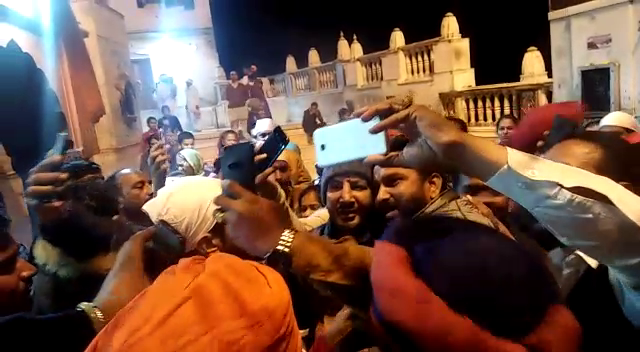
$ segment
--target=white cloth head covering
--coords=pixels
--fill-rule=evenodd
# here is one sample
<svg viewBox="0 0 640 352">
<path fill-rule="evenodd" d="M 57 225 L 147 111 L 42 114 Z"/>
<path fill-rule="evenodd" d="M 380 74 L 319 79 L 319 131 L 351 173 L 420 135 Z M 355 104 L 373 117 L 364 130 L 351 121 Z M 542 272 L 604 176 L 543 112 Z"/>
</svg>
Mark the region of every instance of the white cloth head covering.
<svg viewBox="0 0 640 352">
<path fill-rule="evenodd" d="M 162 219 L 184 236 L 186 240 L 186 250 L 191 252 L 202 238 L 209 236 L 209 232 L 217 222 L 213 212 L 220 207 L 214 204 L 215 198 L 222 193 L 221 180 L 199 176 L 185 176 L 159 190 L 157 196 L 146 203 L 142 208 L 156 224 Z"/>
<path fill-rule="evenodd" d="M 273 120 L 274 119 L 268 118 L 257 119 L 255 126 L 250 132 L 252 136 L 255 136 L 261 133 L 266 132 L 271 132 L 275 129 L 276 125 Z"/>
<path fill-rule="evenodd" d="M 608 114 L 600 120 L 599 127 L 600 128 L 604 126 L 615 126 L 624 128 L 638 132 L 640 131 L 640 127 L 635 117 L 631 115 L 624 112 L 616 111 Z"/>
<path fill-rule="evenodd" d="M 200 153 L 196 150 L 187 148 L 182 150 L 177 153 L 182 156 L 193 169 L 196 175 L 204 175 L 204 162 L 202 157 Z"/>
</svg>

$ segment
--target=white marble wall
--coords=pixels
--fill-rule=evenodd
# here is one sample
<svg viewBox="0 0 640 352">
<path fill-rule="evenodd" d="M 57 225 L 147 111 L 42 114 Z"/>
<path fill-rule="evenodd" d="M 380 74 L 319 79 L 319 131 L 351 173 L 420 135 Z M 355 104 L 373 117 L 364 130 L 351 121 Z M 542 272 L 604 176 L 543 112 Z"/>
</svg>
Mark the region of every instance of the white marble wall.
<svg viewBox="0 0 640 352">
<path fill-rule="evenodd" d="M 170 30 L 212 28 L 212 18 L 209 4 L 209 0 L 195 0 L 195 9 L 191 10 L 187 10 L 180 6 L 167 8 L 159 4 L 149 4 L 141 9 L 138 8 L 135 0 L 107 0 L 110 6 L 125 16 L 125 20 L 127 31 L 131 33 L 136 32 L 149 32 Z"/>
<path fill-rule="evenodd" d="M 604 64 L 613 62 L 619 64 L 619 71 L 620 109 L 636 114 L 640 104 L 640 82 L 638 78 L 638 65 L 640 61 L 637 44 L 640 37 L 638 30 L 638 24 L 640 20 L 640 4 L 633 2 L 615 0 L 617 1 L 595 1 L 549 13 L 551 36 L 551 52 L 554 80 L 553 101 L 581 100 L 580 76 L 579 68 L 584 66 Z M 589 36 L 611 35 L 612 42 L 609 47 L 593 50 L 588 50 L 587 43 Z"/>
<path fill-rule="evenodd" d="M 162 35 L 157 33 L 135 34 L 129 35 L 129 51 L 133 57 L 150 57 L 154 81 L 157 81 L 161 74 L 166 74 L 174 78 L 174 82 L 178 88 L 178 94 L 177 98 L 178 106 L 185 107 L 185 83 L 187 79 L 192 79 L 201 96 L 201 106 L 210 106 L 215 98 L 214 86 L 218 75 L 219 59 L 212 30 L 206 29 L 183 32 L 168 32 Z"/>
</svg>

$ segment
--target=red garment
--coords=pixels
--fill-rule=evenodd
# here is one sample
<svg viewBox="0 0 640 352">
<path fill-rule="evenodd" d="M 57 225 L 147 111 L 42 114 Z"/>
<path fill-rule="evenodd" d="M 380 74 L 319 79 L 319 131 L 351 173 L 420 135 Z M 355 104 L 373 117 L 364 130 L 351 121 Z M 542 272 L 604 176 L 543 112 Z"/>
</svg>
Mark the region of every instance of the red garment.
<svg viewBox="0 0 640 352">
<path fill-rule="evenodd" d="M 626 136 L 625 138 L 629 143 L 633 144 L 640 143 L 640 133 L 636 132 L 635 132 Z"/>
<path fill-rule="evenodd" d="M 511 143 L 510 147 L 529 153 L 535 153 L 537 142 L 544 139 L 544 132 L 551 130 L 554 118 L 558 115 L 575 121 L 581 124 L 584 119 L 584 108 L 582 104 L 578 102 L 565 102 L 550 104 L 534 108 L 528 110 L 526 115 L 518 125 L 511 138 Z"/>
<path fill-rule="evenodd" d="M 581 339 L 580 326 L 570 312 L 562 306 L 552 306 L 541 325 L 520 344 L 496 337 L 476 326 L 471 320 L 454 312 L 422 281 L 414 274 L 409 255 L 402 247 L 385 241 L 377 241 L 373 250 L 373 261 L 371 269 L 371 279 L 375 302 L 385 321 L 406 334 L 416 346 L 425 351 L 504 351 L 523 352 L 527 350 L 524 346 L 536 351 L 574 352 L 579 350 Z"/>
</svg>

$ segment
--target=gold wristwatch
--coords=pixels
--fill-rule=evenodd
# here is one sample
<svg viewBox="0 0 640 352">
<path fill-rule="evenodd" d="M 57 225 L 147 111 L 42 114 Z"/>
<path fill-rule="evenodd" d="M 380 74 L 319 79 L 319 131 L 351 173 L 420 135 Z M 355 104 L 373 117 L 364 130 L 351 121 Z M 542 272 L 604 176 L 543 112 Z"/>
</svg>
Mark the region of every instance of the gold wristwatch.
<svg viewBox="0 0 640 352">
<path fill-rule="evenodd" d="M 266 262 L 271 266 L 275 266 L 282 270 L 288 271 L 291 267 L 292 261 L 291 254 L 290 254 L 292 245 L 295 238 L 296 231 L 288 229 L 282 233 L 276 246 L 265 258 Z"/>
<path fill-rule="evenodd" d="M 106 319 L 103 313 L 95 304 L 88 302 L 83 302 L 78 304 L 76 308 L 77 310 L 85 312 L 91 321 L 94 328 L 98 333 L 107 323 Z"/>
</svg>

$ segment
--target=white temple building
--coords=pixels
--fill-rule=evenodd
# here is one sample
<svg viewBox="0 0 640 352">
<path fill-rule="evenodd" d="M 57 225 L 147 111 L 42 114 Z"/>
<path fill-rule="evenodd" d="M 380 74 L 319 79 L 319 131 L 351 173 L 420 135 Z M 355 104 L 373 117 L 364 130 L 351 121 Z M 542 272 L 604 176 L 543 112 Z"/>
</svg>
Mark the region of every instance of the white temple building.
<svg viewBox="0 0 640 352">
<path fill-rule="evenodd" d="M 153 91 L 160 75 L 164 74 L 172 77 L 177 87 L 177 109 L 175 113 L 182 121 L 184 118 L 185 94 L 185 81 L 192 79 L 200 95 L 201 106 L 208 107 L 218 104 L 220 96 L 214 85 L 220 76 L 224 80 L 224 73 L 221 68 L 215 41 L 209 0 L 187 0 L 170 2 L 150 0 L 139 2 L 128 0 L 109 0 L 109 6 L 123 15 L 129 42 L 129 50 L 132 63 L 132 78 L 139 83 L 139 102 L 141 110 L 146 111 L 159 108 L 153 98 Z"/>
</svg>

